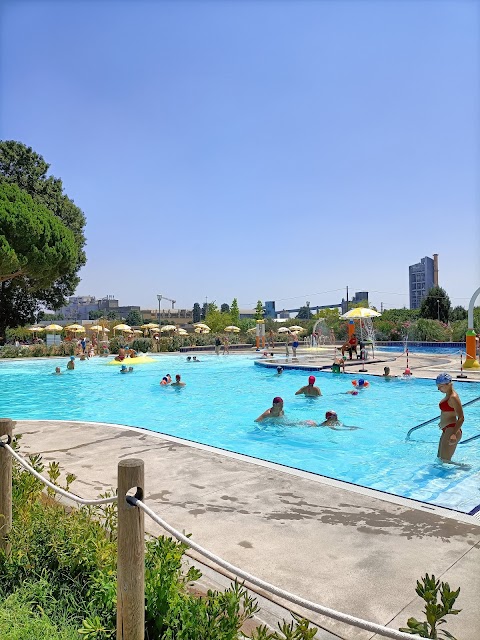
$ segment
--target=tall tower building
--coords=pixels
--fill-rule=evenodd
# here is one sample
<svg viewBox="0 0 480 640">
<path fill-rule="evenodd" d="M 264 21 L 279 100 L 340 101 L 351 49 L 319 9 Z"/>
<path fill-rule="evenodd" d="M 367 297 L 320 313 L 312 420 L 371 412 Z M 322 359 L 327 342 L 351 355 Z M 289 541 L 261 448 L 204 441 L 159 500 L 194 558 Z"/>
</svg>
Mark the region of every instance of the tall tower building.
<svg viewBox="0 0 480 640">
<path fill-rule="evenodd" d="M 423 299 L 428 291 L 436 284 L 438 285 L 438 254 L 434 254 L 435 260 L 427 256 L 421 259 L 419 263 L 409 266 L 409 287 L 410 309 L 415 309 L 420 308 Z"/>
</svg>

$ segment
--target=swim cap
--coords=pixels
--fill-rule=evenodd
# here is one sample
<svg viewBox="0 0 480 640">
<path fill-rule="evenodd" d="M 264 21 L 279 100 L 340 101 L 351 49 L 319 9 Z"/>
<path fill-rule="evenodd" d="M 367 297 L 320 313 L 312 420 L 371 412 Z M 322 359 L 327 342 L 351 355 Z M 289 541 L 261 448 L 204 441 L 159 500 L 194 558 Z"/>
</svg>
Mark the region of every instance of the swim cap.
<svg viewBox="0 0 480 640">
<path fill-rule="evenodd" d="M 277 366 L 277 371 L 280 372 L 278 371 L 283 371 L 283 367 L 281 366 Z"/>
<path fill-rule="evenodd" d="M 334 417 L 337 417 L 337 413 L 335 411 L 331 410 L 330 410 L 326 412 L 325 417 L 327 419 Z"/>
<path fill-rule="evenodd" d="M 436 384 L 438 385 L 449 384 L 452 382 L 452 378 L 450 374 L 445 372 L 440 374 L 439 374 L 436 379 Z"/>
<path fill-rule="evenodd" d="M 358 395 L 359 392 L 357 391 L 352 391 L 351 394 L 354 395 Z"/>
<path fill-rule="evenodd" d="M 314 384 L 316 379 L 315 380 L 315 376 L 312 375 L 308 377 L 309 384 Z"/>
<path fill-rule="evenodd" d="M 283 403 L 283 399 L 280 397 L 275 397 L 273 400 L 273 404 L 282 403 Z"/>
<path fill-rule="evenodd" d="M 70 360 L 75 360 L 75 356 L 71 355 L 73 356 L 70 356 Z"/>
<path fill-rule="evenodd" d="M 365 384 L 365 380 L 360 378 L 358 381 L 358 385 L 361 386 L 363 386 Z"/>
<path fill-rule="evenodd" d="M 126 365 L 122 365 L 121 368 L 122 370 L 126 369 Z"/>
</svg>

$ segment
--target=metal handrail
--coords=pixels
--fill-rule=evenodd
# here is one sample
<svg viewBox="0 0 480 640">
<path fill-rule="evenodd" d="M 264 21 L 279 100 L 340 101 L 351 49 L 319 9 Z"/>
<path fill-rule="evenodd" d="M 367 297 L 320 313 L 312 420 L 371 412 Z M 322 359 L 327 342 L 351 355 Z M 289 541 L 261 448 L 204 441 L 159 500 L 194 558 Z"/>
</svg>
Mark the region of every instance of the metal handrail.
<svg viewBox="0 0 480 640">
<path fill-rule="evenodd" d="M 408 431 L 405 439 L 407 442 L 410 438 L 410 435 L 416 430 L 433 422 L 442 416 L 439 415 L 431 419 L 413 427 Z M 470 401 L 469 401 L 462 405 L 462 408 L 466 407 L 480 400 L 480 396 Z M 480 437 L 480 434 L 467 439 L 459 444 L 465 444 L 479 437 Z"/>
</svg>

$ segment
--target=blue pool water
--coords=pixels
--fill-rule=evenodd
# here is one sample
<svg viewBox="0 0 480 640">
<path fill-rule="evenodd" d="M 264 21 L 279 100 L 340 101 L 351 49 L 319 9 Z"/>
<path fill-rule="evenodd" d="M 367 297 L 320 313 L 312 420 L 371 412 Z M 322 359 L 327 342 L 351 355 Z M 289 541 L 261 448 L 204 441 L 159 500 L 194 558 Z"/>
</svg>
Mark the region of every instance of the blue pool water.
<svg viewBox="0 0 480 640">
<path fill-rule="evenodd" d="M 101 358 L 80 362 L 77 358 L 75 371 L 65 371 L 67 358 L 8 362 L 0 359 L 0 414 L 15 419 L 60 419 L 109 422 L 140 427 L 237 452 L 367 487 L 469 513 L 480 504 L 480 439 L 458 446 L 454 460 L 472 465 L 469 469 L 438 463 L 436 456 L 439 432 L 436 422 L 414 432 L 411 442 L 404 441 L 407 431 L 412 427 L 437 415 L 441 396 L 433 382 L 413 379 L 388 381 L 366 374 L 371 386 L 355 397 L 344 392 L 353 389 L 351 381 L 355 376 L 315 372 L 323 394 L 319 399 L 293 395 L 297 389 L 307 383 L 308 372 L 293 370 L 278 376 L 276 370 L 254 366 L 254 356 L 218 356 L 201 353 L 199 363 L 186 362 L 185 356 L 174 355 L 157 358 L 154 364 L 137 365 L 133 374 L 121 375 L 117 366 L 110 366 Z M 304 420 L 322 421 L 327 409 L 334 409 L 345 424 L 362 427 L 354 431 L 336 431 L 289 423 Z M 283 397 L 288 424 L 254 422 L 277 394 Z M 464 440 L 480 432 L 480 401 L 465 409 Z M 456 383 L 463 403 L 480 396 L 480 385 L 475 383 Z M 165 373 L 180 373 L 187 386 L 181 389 L 160 386 L 159 381 Z M 58 364 L 64 373 L 58 377 L 51 373 Z"/>
<path fill-rule="evenodd" d="M 414 345 L 407 345 L 410 354 L 418 353 L 422 353 L 436 355 L 449 355 L 460 354 L 462 351 L 465 355 L 465 343 L 463 343 L 462 347 L 458 346 L 453 347 L 445 346 L 434 346 Z M 402 353 L 406 350 L 403 345 L 389 346 L 378 345 L 375 350 L 378 351 L 394 353 Z"/>
</svg>

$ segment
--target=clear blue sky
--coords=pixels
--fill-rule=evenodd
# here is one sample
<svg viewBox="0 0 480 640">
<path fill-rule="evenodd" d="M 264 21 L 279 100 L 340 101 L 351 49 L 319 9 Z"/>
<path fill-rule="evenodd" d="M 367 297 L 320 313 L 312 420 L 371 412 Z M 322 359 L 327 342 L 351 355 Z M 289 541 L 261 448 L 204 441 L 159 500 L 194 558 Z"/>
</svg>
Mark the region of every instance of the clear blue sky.
<svg viewBox="0 0 480 640">
<path fill-rule="evenodd" d="M 454 303 L 465 306 L 480 283 L 479 236 L 480 4 L 473 1 L 249 1 L 95 2 L 91 1 L 29 2 L 18 0 L 1 5 L 1 138 L 21 141 L 42 154 L 87 218 L 87 262 L 76 294 L 115 295 L 121 302 L 155 309 L 157 292 L 177 300 L 177 307 L 191 307 L 195 301 L 231 302 L 235 296 L 243 308 L 264 300 L 277 300 L 277 308 L 337 302 L 346 291 L 369 290 L 372 304 L 394 307 L 408 306 L 408 266 L 433 253 L 439 253 L 439 279 Z"/>
</svg>

